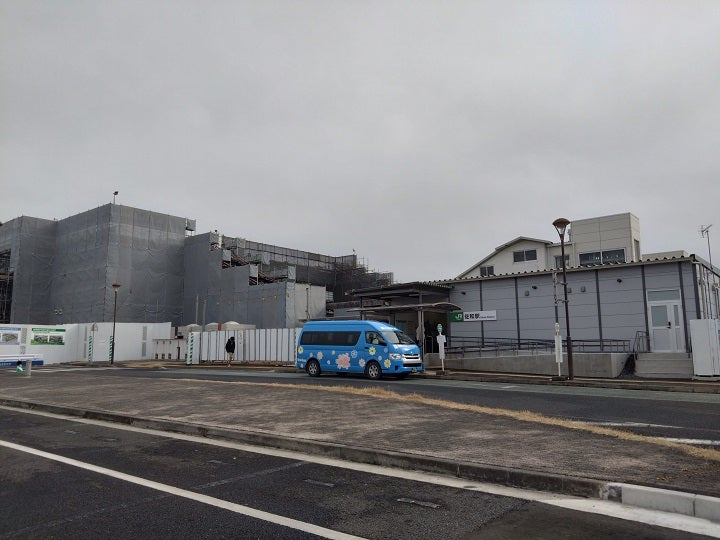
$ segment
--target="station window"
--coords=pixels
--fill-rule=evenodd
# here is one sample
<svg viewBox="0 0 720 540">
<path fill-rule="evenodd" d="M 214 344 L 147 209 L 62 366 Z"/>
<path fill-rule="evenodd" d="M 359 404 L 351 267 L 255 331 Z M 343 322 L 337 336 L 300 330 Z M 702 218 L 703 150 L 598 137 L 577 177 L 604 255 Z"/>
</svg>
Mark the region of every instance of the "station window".
<svg viewBox="0 0 720 540">
<path fill-rule="evenodd" d="M 523 262 L 528 261 L 537 260 L 537 251 L 534 249 L 530 250 L 513 251 L 513 262 Z"/>
<path fill-rule="evenodd" d="M 625 249 L 615 249 L 613 250 L 608 250 L 592 252 L 582 253 L 579 256 L 579 262 L 580 266 L 585 266 L 599 264 L 625 262 Z"/>
<path fill-rule="evenodd" d="M 486 277 L 495 275 L 494 274 L 494 266 L 483 266 L 479 267 L 479 275 L 482 277 Z"/>
<path fill-rule="evenodd" d="M 625 262 L 625 253 L 624 249 L 616 249 L 614 250 L 607 250 L 602 252 L 602 259 L 603 263 L 621 262 Z"/>
</svg>

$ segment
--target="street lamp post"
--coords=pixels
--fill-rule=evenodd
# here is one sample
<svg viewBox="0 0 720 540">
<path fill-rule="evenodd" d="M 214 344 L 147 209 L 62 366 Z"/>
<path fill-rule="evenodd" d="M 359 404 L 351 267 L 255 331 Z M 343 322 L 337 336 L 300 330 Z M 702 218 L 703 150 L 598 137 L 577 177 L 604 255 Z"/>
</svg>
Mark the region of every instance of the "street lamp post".
<svg viewBox="0 0 720 540">
<path fill-rule="evenodd" d="M 114 299 L 113 322 L 111 341 L 110 362 L 111 365 L 114 365 L 115 341 L 116 311 L 117 311 L 117 297 L 118 291 L 122 284 L 114 283 L 112 286 L 114 293 Z"/>
<path fill-rule="evenodd" d="M 566 330 L 568 369 L 568 379 L 572 380 L 574 376 L 573 369 L 573 355 L 569 316 L 567 279 L 565 255 L 565 233 L 570 221 L 564 218 L 559 218 L 552 222 L 560 237 L 561 245 L 562 268 L 565 312 L 566 326 Z"/>
</svg>

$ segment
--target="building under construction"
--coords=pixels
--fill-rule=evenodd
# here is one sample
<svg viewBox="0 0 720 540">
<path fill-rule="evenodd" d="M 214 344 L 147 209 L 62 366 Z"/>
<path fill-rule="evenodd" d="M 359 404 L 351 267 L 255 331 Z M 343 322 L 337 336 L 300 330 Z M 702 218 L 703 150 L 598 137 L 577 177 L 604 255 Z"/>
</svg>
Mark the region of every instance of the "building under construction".
<svg viewBox="0 0 720 540">
<path fill-rule="evenodd" d="M 195 235 L 195 220 L 114 204 L 108 204 L 61 220 L 51 220 L 22 216 L 0 225 L 0 324 L 51 324 L 105 322 L 170 322 L 175 326 L 233 321 L 262 328 L 298 327 L 307 319 L 331 316 L 335 307 L 351 305 L 350 290 L 392 284 L 393 273 L 369 271 L 354 254 L 336 257 L 265 244 L 225 235 L 217 231 Z"/>
</svg>

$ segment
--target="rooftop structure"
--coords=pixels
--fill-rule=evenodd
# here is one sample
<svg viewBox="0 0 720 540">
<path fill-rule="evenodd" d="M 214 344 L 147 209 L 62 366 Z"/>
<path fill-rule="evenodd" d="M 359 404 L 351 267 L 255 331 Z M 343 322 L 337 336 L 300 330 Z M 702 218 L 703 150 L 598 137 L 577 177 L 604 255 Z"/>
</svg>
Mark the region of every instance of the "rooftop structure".
<svg viewBox="0 0 720 540">
<path fill-rule="evenodd" d="M 572 221 L 568 233 L 569 239 L 565 244 L 567 266 L 587 266 L 604 263 L 640 261 L 642 257 L 640 250 L 641 241 L 639 219 L 631 213 L 619 214 Z M 562 267 L 560 242 L 521 236 L 499 246 L 490 254 L 459 275 L 458 278 L 484 277 L 493 275 L 508 274 L 549 269 Z"/>
</svg>

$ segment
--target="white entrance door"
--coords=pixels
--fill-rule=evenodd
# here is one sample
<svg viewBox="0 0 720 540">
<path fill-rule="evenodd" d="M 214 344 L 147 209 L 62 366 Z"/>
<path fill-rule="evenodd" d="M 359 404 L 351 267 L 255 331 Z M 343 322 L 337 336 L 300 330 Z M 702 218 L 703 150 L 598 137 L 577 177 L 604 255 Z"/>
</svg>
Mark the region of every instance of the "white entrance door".
<svg viewBox="0 0 720 540">
<path fill-rule="evenodd" d="M 648 291 L 648 299 L 650 319 L 650 329 L 651 351 L 656 352 L 679 352 L 684 350 L 684 328 L 681 307 L 678 290 L 666 290 L 664 291 Z"/>
</svg>

